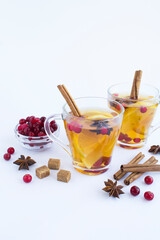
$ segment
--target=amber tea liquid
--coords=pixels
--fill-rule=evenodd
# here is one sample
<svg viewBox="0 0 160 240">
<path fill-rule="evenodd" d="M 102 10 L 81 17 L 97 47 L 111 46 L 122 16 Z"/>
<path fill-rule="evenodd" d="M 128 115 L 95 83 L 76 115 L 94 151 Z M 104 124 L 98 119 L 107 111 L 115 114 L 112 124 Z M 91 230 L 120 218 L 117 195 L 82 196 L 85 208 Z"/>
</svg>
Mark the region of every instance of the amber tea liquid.
<svg viewBox="0 0 160 240">
<path fill-rule="evenodd" d="M 108 170 L 108 166 L 111 160 L 112 152 L 118 137 L 120 129 L 120 125 L 112 118 L 118 115 L 117 111 L 106 112 L 102 110 L 92 110 L 82 111 L 81 109 L 82 117 L 78 118 L 72 116 L 71 120 L 64 120 L 64 123 L 66 131 L 70 144 L 73 160 L 73 164 L 76 170 L 82 173 L 92 175 L 96 175 L 104 172 Z"/>
<path fill-rule="evenodd" d="M 149 129 L 150 127 L 156 111 L 158 104 L 156 100 L 155 99 L 154 101 L 152 96 L 140 96 L 138 100 L 137 101 L 129 100 L 129 98 L 124 96 L 117 96 L 119 97 L 114 100 L 118 101 L 124 106 L 125 110 L 121 128 L 120 133 L 118 140 L 119 145 L 126 148 L 131 148 L 133 149 L 138 148 L 143 146 L 148 135 Z"/>
</svg>

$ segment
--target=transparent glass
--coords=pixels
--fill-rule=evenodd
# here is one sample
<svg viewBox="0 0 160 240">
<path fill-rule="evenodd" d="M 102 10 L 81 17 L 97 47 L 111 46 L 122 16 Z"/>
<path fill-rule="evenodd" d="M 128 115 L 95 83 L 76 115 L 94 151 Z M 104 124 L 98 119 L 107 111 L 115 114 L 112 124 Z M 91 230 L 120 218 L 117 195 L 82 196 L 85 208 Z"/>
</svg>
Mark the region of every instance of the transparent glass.
<svg viewBox="0 0 160 240">
<path fill-rule="evenodd" d="M 130 149 L 134 149 L 138 148 L 143 147 L 146 142 L 149 135 L 154 131 L 160 127 L 160 122 L 156 126 L 152 126 L 151 124 L 155 115 L 160 99 L 159 94 L 159 90 L 150 85 L 142 84 L 140 88 L 139 96 L 138 100 L 130 99 L 131 84 L 127 83 L 121 83 L 111 86 L 108 90 L 108 96 L 109 100 L 113 101 L 113 100 L 117 101 L 122 104 L 125 109 L 123 120 L 119 137 L 117 142 L 119 146 Z"/>
<path fill-rule="evenodd" d="M 33 137 L 21 135 L 18 131 L 18 128 L 19 124 L 17 124 L 14 131 L 15 131 L 15 135 L 17 139 L 21 145 L 21 146 L 30 150 L 40 151 L 50 148 L 52 146 L 53 142 L 47 135 L 45 136 L 37 137 Z M 58 136 L 59 134 L 59 125 L 57 129 L 55 132 L 55 136 Z"/>
<path fill-rule="evenodd" d="M 46 119 L 44 126 L 49 138 L 55 141 L 67 151 L 71 156 L 73 160 L 73 165 L 76 170 L 82 173 L 90 175 L 95 175 L 103 173 L 108 170 L 112 155 L 112 152 L 116 143 L 119 133 L 122 121 L 124 109 L 120 103 L 113 101 L 112 105 L 108 105 L 108 101 L 106 98 L 90 97 L 83 98 L 79 98 L 75 99 L 75 101 L 82 114 L 81 118 L 73 116 L 68 105 L 66 103 L 63 108 L 62 114 L 55 114 Z M 63 120 L 65 129 L 69 142 L 69 146 L 63 143 L 63 141 L 56 137 L 54 133 L 51 132 L 50 127 L 50 123 L 53 119 L 57 121 L 58 120 Z"/>
</svg>

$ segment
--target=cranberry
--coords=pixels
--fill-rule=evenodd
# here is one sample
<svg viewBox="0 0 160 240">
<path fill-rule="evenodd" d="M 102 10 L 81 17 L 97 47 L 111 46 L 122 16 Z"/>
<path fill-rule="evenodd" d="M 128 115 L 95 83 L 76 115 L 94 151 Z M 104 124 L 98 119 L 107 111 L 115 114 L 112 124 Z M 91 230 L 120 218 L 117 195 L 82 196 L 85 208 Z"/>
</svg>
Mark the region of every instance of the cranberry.
<svg viewBox="0 0 160 240">
<path fill-rule="evenodd" d="M 133 140 L 129 137 L 125 137 L 125 141 L 127 142 L 131 142 L 129 141 Z"/>
<path fill-rule="evenodd" d="M 82 131 L 81 126 L 79 123 L 75 122 L 74 121 L 73 130 L 75 133 L 80 133 Z"/>
<path fill-rule="evenodd" d="M 40 131 L 41 131 L 45 133 L 45 131 L 44 127 L 41 127 Z"/>
<path fill-rule="evenodd" d="M 9 154 L 13 154 L 15 151 L 16 150 L 12 147 L 11 147 L 7 149 L 7 151 Z"/>
<path fill-rule="evenodd" d="M 35 118 L 35 120 L 34 121 L 39 124 L 41 124 L 41 122 L 40 118 Z"/>
<path fill-rule="evenodd" d="M 22 125 L 19 125 L 18 127 L 18 131 L 22 131 L 23 129 Z"/>
<path fill-rule="evenodd" d="M 40 119 L 42 123 L 44 123 L 46 119 L 46 117 L 41 117 Z"/>
<path fill-rule="evenodd" d="M 117 104 L 116 108 L 119 112 L 121 110 L 121 106 Z"/>
<path fill-rule="evenodd" d="M 29 134 L 29 136 L 34 137 L 35 136 L 34 132 L 30 131 Z"/>
<path fill-rule="evenodd" d="M 101 157 L 100 159 L 93 164 L 92 169 L 102 167 L 102 163 L 105 167 L 106 166 L 110 163 L 111 159 L 110 157 Z"/>
<path fill-rule="evenodd" d="M 130 190 L 130 193 L 134 196 L 135 196 L 139 195 L 140 191 L 139 187 L 135 186 L 132 186 Z"/>
<path fill-rule="evenodd" d="M 30 128 L 28 127 L 27 126 L 24 130 L 24 135 L 27 136 L 28 136 L 30 132 Z"/>
<path fill-rule="evenodd" d="M 54 125 L 56 123 L 55 120 L 53 120 L 50 122 L 50 126 Z"/>
<path fill-rule="evenodd" d="M 101 133 L 102 135 L 106 135 L 108 133 L 108 129 L 104 127 L 101 128 Z"/>
<path fill-rule="evenodd" d="M 118 140 L 122 141 L 124 138 L 124 134 L 122 133 L 120 133 Z"/>
<path fill-rule="evenodd" d="M 52 127 L 55 132 L 58 128 L 57 124 L 53 124 Z"/>
<path fill-rule="evenodd" d="M 34 147 L 34 144 L 32 143 L 28 145 L 31 147 Z"/>
<path fill-rule="evenodd" d="M 121 103 L 124 108 L 126 107 L 126 104 L 125 103 Z"/>
<path fill-rule="evenodd" d="M 78 123 L 76 121 L 72 121 L 72 122 L 67 124 L 67 128 L 71 131 L 74 131 L 76 133 L 80 133 L 82 129 L 81 128 L 82 126 Z M 57 126 L 57 128 L 58 128 L 58 127 Z"/>
<path fill-rule="evenodd" d="M 10 153 L 5 153 L 4 155 L 4 159 L 8 161 L 8 159 L 9 161 L 11 157 Z"/>
<path fill-rule="evenodd" d="M 74 128 L 72 122 L 71 123 L 67 123 L 67 128 L 71 131 L 73 131 Z"/>
<path fill-rule="evenodd" d="M 44 122 L 41 122 L 40 127 L 44 127 Z"/>
<path fill-rule="evenodd" d="M 40 130 L 38 126 L 37 125 L 34 129 L 34 133 L 37 135 L 38 134 Z"/>
<path fill-rule="evenodd" d="M 30 121 L 32 124 L 36 122 L 35 118 L 36 119 L 34 116 L 31 116 L 30 119 Z"/>
<path fill-rule="evenodd" d="M 24 131 L 22 129 L 21 131 L 20 129 L 19 134 L 24 135 Z"/>
<path fill-rule="evenodd" d="M 21 125 L 22 130 L 23 130 L 28 127 L 28 124 L 25 123 Z"/>
<path fill-rule="evenodd" d="M 20 119 L 19 122 L 19 124 L 23 124 L 27 122 L 26 121 L 25 119 Z"/>
<path fill-rule="evenodd" d="M 29 116 L 26 118 L 26 122 L 29 122 L 30 121 L 30 117 Z"/>
<path fill-rule="evenodd" d="M 147 107 L 143 107 L 143 105 L 140 109 L 140 112 L 143 113 L 147 112 Z"/>
<path fill-rule="evenodd" d="M 136 143 L 138 143 L 142 140 L 139 138 L 135 138 L 132 140 Z"/>
<path fill-rule="evenodd" d="M 38 136 L 44 136 L 45 135 L 43 131 L 42 133 L 41 130 L 38 134 Z"/>
<path fill-rule="evenodd" d="M 144 193 L 144 197 L 145 199 L 150 201 L 151 200 L 154 198 L 154 194 L 152 192 L 148 191 Z"/>
<path fill-rule="evenodd" d="M 28 183 L 32 181 L 32 176 L 29 174 L 27 174 L 23 176 L 23 181 L 26 183 Z"/>
<path fill-rule="evenodd" d="M 148 184 L 149 185 L 153 183 L 153 178 L 150 176 L 146 176 L 144 180 L 146 184 Z"/>
<path fill-rule="evenodd" d="M 121 139 L 127 141 L 125 142 L 130 142 L 132 139 L 127 135 L 129 134 L 122 134 L 120 137 Z"/>
</svg>

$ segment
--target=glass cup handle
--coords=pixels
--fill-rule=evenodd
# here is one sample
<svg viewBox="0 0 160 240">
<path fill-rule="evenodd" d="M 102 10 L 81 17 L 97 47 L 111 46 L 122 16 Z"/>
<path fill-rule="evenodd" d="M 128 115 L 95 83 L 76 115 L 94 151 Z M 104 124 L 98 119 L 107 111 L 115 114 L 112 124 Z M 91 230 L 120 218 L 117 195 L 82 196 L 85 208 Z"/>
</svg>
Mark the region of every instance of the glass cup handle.
<svg viewBox="0 0 160 240">
<path fill-rule="evenodd" d="M 71 156 L 70 149 L 70 147 L 64 143 L 63 142 L 63 141 L 58 138 L 55 133 L 52 133 L 50 127 L 50 122 L 53 120 L 62 120 L 62 115 L 60 114 L 55 114 L 53 115 L 52 115 L 47 118 L 46 119 L 44 125 L 45 130 L 48 136 L 52 141 L 57 143 L 59 145 Z M 59 130 L 59 125 L 57 130 L 58 132 Z"/>
</svg>

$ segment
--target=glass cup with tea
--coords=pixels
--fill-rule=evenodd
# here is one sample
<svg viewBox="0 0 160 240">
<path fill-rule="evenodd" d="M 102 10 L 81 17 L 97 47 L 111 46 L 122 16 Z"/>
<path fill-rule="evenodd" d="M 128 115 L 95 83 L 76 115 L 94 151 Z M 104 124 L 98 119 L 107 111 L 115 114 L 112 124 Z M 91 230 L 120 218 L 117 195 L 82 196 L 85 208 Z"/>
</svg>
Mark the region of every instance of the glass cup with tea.
<svg viewBox="0 0 160 240">
<path fill-rule="evenodd" d="M 158 128 L 160 127 L 160 123 L 155 126 L 151 125 L 157 109 L 158 105 L 160 101 L 159 90 L 156 88 L 147 84 L 141 85 L 138 99 L 136 100 L 130 98 L 130 93 L 131 87 L 129 83 L 120 83 L 109 87 L 108 92 L 108 98 L 111 102 L 110 105 L 112 105 L 112 101 L 117 101 L 122 104 L 125 109 L 124 115 L 121 128 L 120 133 L 118 140 L 118 145 L 125 148 L 132 149 L 143 147 L 149 135 Z"/>
<path fill-rule="evenodd" d="M 73 165 L 76 170 L 84 174 L 93 175 L 97 175 L 103 173 L 108 170 L 112 155 L 113 150 L 118 138 L 122 121 L 124 110 L 123 106 L 119 103 L 114 101 L 110 101 L 111 105 L 109 107 L 107 98 L 95 97 L 76 98 L 75 101 L 81 112 L 81 116 L 79 117 L 73 115 L 67 103 L 63 107 L 62 114 L 55 114 L 46 119 L 45 124 L 45 128 L 46 132 L 51 139 L 55 141 L 65 149 L 72 157 L 73 161 Z M 65 128 L 66 133 L 69 141 L 69 147 L 65 144 L 55 135 L 51 131 L 50 126 L 50 122 L 54 120 L 63 120 Z"/>
</svg>

